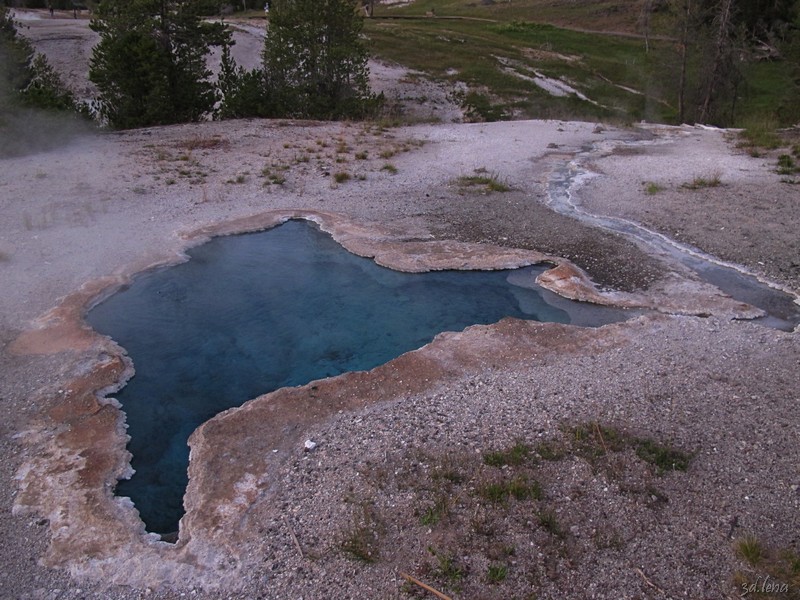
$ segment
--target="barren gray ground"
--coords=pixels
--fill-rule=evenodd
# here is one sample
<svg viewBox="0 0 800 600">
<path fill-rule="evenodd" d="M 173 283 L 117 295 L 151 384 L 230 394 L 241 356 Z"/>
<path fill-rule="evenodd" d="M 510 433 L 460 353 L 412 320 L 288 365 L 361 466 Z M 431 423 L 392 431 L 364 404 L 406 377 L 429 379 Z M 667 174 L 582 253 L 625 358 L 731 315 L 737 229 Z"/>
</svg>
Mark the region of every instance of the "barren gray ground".
<svg viewBox="0 0 800 600">
<path fill-rule="evenodd" d="M 709 317 L 656 315 L 596 330 L 510 321 L 446 336 L 395 366 L 325 384 L 342 394 L 377 383 L 384 400 L 288 432 L 286 452 L 237 525 L 201 549 L 216 562 L 187 580 L 169 577 L 183 564 L 157 541 L 143 545 L 162 553 L 163 561 L 120 547 L 102 531 L 83 531 L 95 550 L 62 559 L 59 569 L 42 565 L 50 542 L 66 534 L 55 523 L 76 527 L 69 515 L 20 509 L 12 516 L 22 465 L 43 464 L 64 428 L 43 413 L 64 403 L 66 385 L 98 361 L 95 348 L 34 356 L 10 352 L 11 343 L 62 298 L 88 281 L 172 259 L 186 244 L 176 233 L 280 208 L 327 210 L 368 226 L 389 227 L 414 239 L 449 239 L 537 249 L 572 259 L 602 287 L 647 294 L 663 283 L 668 268 L 637 245 L 555 214 L 542 205 L 550 172 L 590 143 L 630 142 L 656 135 L 656 143 L 597 157 L 590 163 L 599 175 L 582 186 L 577 199 L 586 210 L 632 218 L 797 290 L 798 191 L 772 174 L 769 162 L 740 154 L 720 132 L 688 128 L 649 128 L 644 132 L 611 129 L 595 134 L 595 124 L 552 122 L 426 125 L 386 130 L 371 125 L 238 121 L 87 135 L 50 151 L 0 161 L 0 343 L 0 399 L 2 403 L 0 484 L 0 598 L 403 598 L 427 596 L 399 576 L 403 571 L 456 598 L 731 598 L 741 594 L 741 583 L 765 576 L 736 555 L 737 540 L 752 534 L 771 552 L 799 552 L 800 406 L 796 382 L 800 358 L 799 337 L 715 314 Z M 687 472 L 658 469 L 635 454 L 637 439 L 649 439 L 692 455 Z M 439 380 L 404 382 L 403 364 L 435 359 L 450 368 Z M 478 168 L 497 175 L 513 191 L 489 194 L 457 183 Z M 484 454 L 517 443 L 531 449 L 522 463 L 499 467 L 485 464 Z M 488 484 L 538 483 L 541 491 L 493 502 L 484 493 Z M 679 184 L 718 169 L 724 186 L 689 192 Z M 657 181 L 666 189 L 651 197 L 642 190 L 644 181 Z M 339 170 L 357 176 L 343 185 L 331 182 Z M 309 437 L 320 444 L 314 453 L 301 452 Z M 282 185 L 267 183 L 274 172 L 286 178 Z M 43 481 L 61 475 L 45 469 Z M 794 587 L 780 597 L 798 597 Z"/>
</svg>

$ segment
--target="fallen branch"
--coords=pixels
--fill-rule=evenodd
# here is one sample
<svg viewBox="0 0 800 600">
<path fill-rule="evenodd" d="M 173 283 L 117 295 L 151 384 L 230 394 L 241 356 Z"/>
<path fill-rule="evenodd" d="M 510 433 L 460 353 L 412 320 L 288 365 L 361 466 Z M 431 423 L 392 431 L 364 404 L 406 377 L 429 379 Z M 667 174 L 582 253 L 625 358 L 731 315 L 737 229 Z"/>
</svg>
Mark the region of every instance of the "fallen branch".
<svg viewBox="0 0 800 600">
<path fill-rule="evenodd" d="M 412 576 L 402 572 L 399 574 L 408 581 L 430 592 L 442 600 L 452 600 L 451 598 L 417 579 Z"/>
</svg>

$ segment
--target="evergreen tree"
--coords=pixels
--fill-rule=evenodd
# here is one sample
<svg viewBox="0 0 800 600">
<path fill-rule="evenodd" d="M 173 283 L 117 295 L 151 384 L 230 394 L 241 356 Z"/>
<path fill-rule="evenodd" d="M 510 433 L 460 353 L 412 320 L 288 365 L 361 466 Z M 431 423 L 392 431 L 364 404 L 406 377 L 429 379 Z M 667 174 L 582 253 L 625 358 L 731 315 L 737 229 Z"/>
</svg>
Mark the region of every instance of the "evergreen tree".
<svg viewBox="0 0 800 600">
<path fill-rule="evenodd" d="M 197 121 L 212 110 L 216 99 L 216 92 L 205 62 L 210 46 L 223 43 L 229 35 L 220 24 L 203 23 L 198 17 L 193 0 L 101 0 L 91 25 L 101 38 L 92 55 L 89 77 L 100 90 L 99 107 L 101 116 L 114 128 L 127 128 Z"/>
<path fill-rule="evenodd" d="M 277 115 L 313 118 L 339 118 L 347 116 L 361 116 L 377 104 L 378 99 L 370 93 L 368 79 L 367 52 L 360 38 L 363 22 L 357 8 L 358 0 L 273 0 L 263 56 L 265 73 Z"/>
<path fill-rule="evenodd" d="M 221 119 L 251 117 L 265 117 L 274 116 L 275 111 L 272 105 L 269 89 L 266 83 L 263 69 L 258 68 L 248 71 L 236 64 L 230 52 L 231 42 L 223 44 L 220 67 L 217 83 L 221 101 L 215 110 L 214 119 Z"/>
<path fill-rule="evenodd" d="M 35 53 L 30 43 L 24 38 L 17 34 L 16 27 L 8 9 L 0 4 L 0 112 L 5 112 L 15 105 L 35 108 L 72 111 L 77 109 L 74 97 L 64 86 L 58 75 L 42 54 Z"/>
<path fill-rule="evenodd" d="M 53 148 L 86 130 L 86 122 L 78 118 L 76 112 L 80 110 L 73 96 L 63 85 L 55 70 L 51 67 L 43 55 L 35 53 L 30 43 L 17 33 L 15 24 L 7 8 L 0 4 L 0 157 L 20 156 Z"/>
</svg>

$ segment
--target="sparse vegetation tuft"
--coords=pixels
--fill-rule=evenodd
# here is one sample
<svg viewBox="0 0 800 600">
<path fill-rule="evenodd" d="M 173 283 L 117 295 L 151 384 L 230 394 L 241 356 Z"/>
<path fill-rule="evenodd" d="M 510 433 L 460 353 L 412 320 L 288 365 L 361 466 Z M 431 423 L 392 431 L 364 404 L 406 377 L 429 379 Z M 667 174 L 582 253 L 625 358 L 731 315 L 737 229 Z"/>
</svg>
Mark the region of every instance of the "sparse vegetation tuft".
<svg viewBox="0 0 800 600">
<path fill-rule="evenodd" d="M 340 545 L 341 549 L 354 559 L 367 563 L 373 563 L 379 558 L 380 524 L 372 506 L 364 502 L 354 516 L 352 524 L 344 533 Z"/>
<path fill-rule="evenodd" d="M 591 422 L 566 429 L 571 438 L 571 446 L 574 452 L 592 462 L 604 457 L 611 452 L 620 452 L 630 448 L 634 450 L 637 456 L 645 462 L 656 468 L 656 474 L 661 475 L 671 471 L 687 471 L 693 455 L 651 439 L 639 437 L 627 434 L 615 428 L 603 426 L 596 422 Z"/>
<path fill-rule="evenodd" d="M 503 564 L 493 564 L 488 567 L 487 580 L 492 584 L 496 584 L 501 582 L 505 580 L 508 573 L 508 569 L 507 565 Z"/>
<path fill-rule="evenodd" d="M 465 572 L 463 568 L 458 564 L 457 560 L 453 555 L 437 551 L 433 547 L 429 547 L 428 551 L 436 560 L 438 564 L 437 575 L 441 578 L 452 583 L 458 583 L 464 578 Z"/>
<path fill-rule="evenodd" d="M 783 175 L 792 175 L 800 172 L 800 168 L 792 155 L 786 154 L 781 154 L 778 158 L 777 169 L 776 173 Z"/>
<path fill-rule="evenodd" d="M 740 135 L 741 140 L 739 146 L 750 150 L 751 154 L 757 152 L 761 149 L 768 150 L 773 150 L 779 148 L 782 144 L 781 140 L 776 131 L 778 127 L 777 120 L 771 116 L 765 117 L 756 117 L 748 119 L 743 130 Z"/>
<path fill-rule="evenodd" d="M 645 185 L 645 192 L 649 195 L 654 195 L 666 189 L 660 185 L 653 182 L 647 182 Z"/>
<path fill-rule="evenodd" d="M 499 180 L 498 176 L 494 174 L 486 174 L 486 169 L 477 169 L 474 175 L 463 176 L 458 179 L 459 186 L 463 188 L 470 188 L 474 187 L 483 188 L 485 193 L 498 192 L 509 192 L 511 187 Z"/>
<path fill-rule="evenodd" d="M 691 182 L 687 182 L 681 185 L 682 188 L 692 190 L 717 187 L 721 185 L 721 173 L 716 172 L 706 176 L 696 176 Z"/>
<path fill-rule="evenodd" d="M 755 536 L 749 535 L 736 541 L 734 547 L 735 554 L 747 563 L 746 571 L 739 571 L 734 575 L 733 582 L 737 593 L 742 597 L 768 598 L 775 600 L 786 598 L 795 599 L 800 598 L 800 555 L 791 548 L 773 549 L 766 546 Z"/>
<path fill-rule="evenodd" d="M 671 471 L 687 471 L 692 455 L 648 439 L 635 439 L 631 442 L 635 445 L 635 451 L 638 457 L 650 464 L 656 467 L 659 473 Z"/>
<path fill-rule="evenodd" d="M 738 556 L 754 567 L 758 567 L 764 557 L 764 550 L 761 544 L 755 536 L 747 536 L 737 541 L 736 546 L 736 552 Z"/>
<path fill-rule="evenodd" d="M 551 510 L 544 510 L 539 512 L 537 516 L 540 526 L 551 534 L 557 537 L 564 537 L 564 533 L 561 527 L 556 514 Z"/>
<path fill-rule="evenodd" d="M 519 466 L 528 460 L 530 455 L 531 450 L 529 446 L 523 442 L 519 441 L 506 450 L 499 450 L 487 452 L 483 455 L 484 463 L 489 466 L 500 467 L 508 465 Z"/>
<path fill-rule="evenodd" d="M 447 498 L 443 495 L 439 495 L 435 500 L 433 504 L 424 510 L 420 516 L 420 524 L 427 526 L 437 525 L 448 512 L 449 506 Z"/>
<path fill-rule="evenodd" d="M 350 180 L 353 177 L 347 172 L 338 172 L 333 175 L 335 183 L 344 183 Z"/>
<path fill-rule="evenodd" d="M 510 479 L 499 481 L 492 481 L 481 484 L 476 491 L 478 496 L 487 501 L 496 504 L 505 503 L 510 497 L 520 501 L 541 499 L 542 491 L 540 486 L 536 481 L 532 481 L 523 475 L 520 475 Z"/>
</svg>

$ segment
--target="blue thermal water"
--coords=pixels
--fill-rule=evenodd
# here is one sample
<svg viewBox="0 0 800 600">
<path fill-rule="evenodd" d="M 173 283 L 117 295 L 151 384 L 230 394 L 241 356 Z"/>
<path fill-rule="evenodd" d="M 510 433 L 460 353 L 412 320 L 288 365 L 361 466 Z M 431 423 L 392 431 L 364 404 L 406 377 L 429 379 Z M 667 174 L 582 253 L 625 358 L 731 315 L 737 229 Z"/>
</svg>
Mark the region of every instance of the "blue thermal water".
<svg viewBox="0 0 800 600">
<path fill-rule="evenodd" d="M 348 252 L 314 226 L 294 220 L 264 233 L 217 238 L 190 251 L 189 262 L 139 275 L 131 285 L 92 309 L 86 319 L 96 331 L 108 335 L 126 349 L 137 373 L 116 396 L 126 413 L 134 477 L 118 484 L 116 494 L 132 498 L 149 532 L 175 532 L 183 512 L 182 498 L 187 484 L 188 437 L 196 427 L 221 411 L 278 388 L 297 385 L 349 371 L 370 369 L 431 341 L 439 331 L 459 331 L 471 325 L 493 323 L 506 316 L 563 323 L 571 321 L 566 311 L 547 304 L 540 290 L 508 284 L 509 271 L 451 271 L 409 274 L 389 270 Z M 595 324 L 622 319 L 619 313 L 605 313 Z"/>
</svg>

